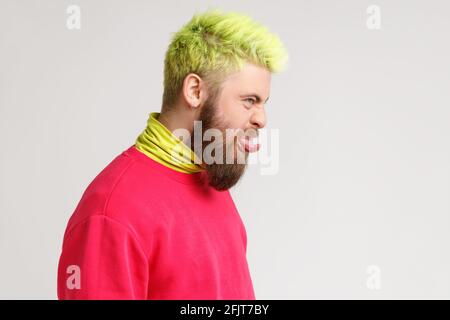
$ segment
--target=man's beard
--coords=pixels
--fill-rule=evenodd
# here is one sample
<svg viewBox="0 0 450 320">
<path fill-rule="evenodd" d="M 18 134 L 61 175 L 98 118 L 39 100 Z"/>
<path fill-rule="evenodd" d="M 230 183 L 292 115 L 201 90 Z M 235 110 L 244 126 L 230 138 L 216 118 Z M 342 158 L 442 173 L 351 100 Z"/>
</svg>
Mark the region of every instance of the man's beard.
<svg viewBox="0 0 450 320">
<path fill-rule="evenodd" d="M 223 143 L 222 151 L 219 157 L 222 160 L 220 164 L 215 161 L 209 161 L 204 165 L 207 173 L 208 185 L 219 191 L 224 191 L 234 186 L 240 179 L 246 171 L 248 154 L 249 153 L 245 152 L 245 161 L 240 160 L 237 154 L 239 152 L 237 145 L 237 137 L 233 135 L 232 141 L 227 141 L 226 136 L 226 129 L 232 129 L 220 117 L 218 113 L 214 98 L 206 100 L 200 114 L 199 119 L 202 126 L 202 155 L 207 145 L 211 143 Z M 203 134 L 209 129 L 216 129 L 222 131 L 223 141 L 218 142 L 214 141 L 204 141 Z M 232 162 L 227 163 L 226 155 L 229 151 L 233 153 Z"/>
</svg>

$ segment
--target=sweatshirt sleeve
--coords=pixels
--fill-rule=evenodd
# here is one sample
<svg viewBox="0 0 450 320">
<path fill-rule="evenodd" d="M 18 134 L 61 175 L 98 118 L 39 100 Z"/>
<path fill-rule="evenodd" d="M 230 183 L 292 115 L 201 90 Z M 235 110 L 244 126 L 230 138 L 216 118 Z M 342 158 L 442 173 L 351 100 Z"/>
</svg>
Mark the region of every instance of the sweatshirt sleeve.
<svg viewBox="0 0 450 320">
<path fill-rule="evenodd" d="M 127 227 L 103 215 L 96 215 L 88 218 L 67 231 L 64 239 L 62 251 L 58 266 L 58 298 L 62 300 L 69 299 L 147 299 L 148 280 L 148 263 L 147 258 L 136 238 Z"/>
</svg>

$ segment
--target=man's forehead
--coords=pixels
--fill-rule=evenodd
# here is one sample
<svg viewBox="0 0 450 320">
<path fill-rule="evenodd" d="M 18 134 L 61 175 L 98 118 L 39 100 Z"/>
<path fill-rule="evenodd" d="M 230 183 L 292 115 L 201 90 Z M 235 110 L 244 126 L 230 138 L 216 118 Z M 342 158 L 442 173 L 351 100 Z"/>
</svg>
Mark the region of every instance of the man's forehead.
<svg viewBox="0 0 450 320">
<path fill-rule="evenodd" d="M 246 73 L 245 71 L 241 71 L 234 74 L 227 78 L 223 85 L 224 87 L 228 87 L 232 89 L 240 94 L 258 94 L 261 98 L 265 98 L 269 95 L 270 87 L 270 83 L 271 77 L 270 73 L 268 74 L 254 72 Z"/>
</svg>

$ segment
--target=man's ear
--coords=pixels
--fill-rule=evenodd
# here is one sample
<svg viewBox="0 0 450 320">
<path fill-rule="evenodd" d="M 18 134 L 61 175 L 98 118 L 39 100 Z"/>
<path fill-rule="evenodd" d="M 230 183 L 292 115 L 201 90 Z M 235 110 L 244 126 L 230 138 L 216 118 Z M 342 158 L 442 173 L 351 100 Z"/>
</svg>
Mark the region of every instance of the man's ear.
<svg viewBox="0 0 450 320">
<path fill-rule="evenodd" d="M 194 73 L 189 73 L 185 78 L 183 82 L 183 89 L 182 91 L 184 99 L 191 108 L 198 108 L 206 97 L 206 87 L 204 82 L 201 77 Z"/>
</svg>

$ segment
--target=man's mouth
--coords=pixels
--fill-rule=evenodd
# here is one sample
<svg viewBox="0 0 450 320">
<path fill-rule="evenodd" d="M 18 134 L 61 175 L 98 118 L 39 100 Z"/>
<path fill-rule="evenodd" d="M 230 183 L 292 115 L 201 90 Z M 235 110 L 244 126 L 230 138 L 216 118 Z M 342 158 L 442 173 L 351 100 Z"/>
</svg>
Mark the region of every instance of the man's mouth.
<svg viewBox="0 0 450 320">
<path fill-rule="evenodd" d="M 239 148 L 243 151 L 251 153 L 254 152 L 258 151 L 260 148 L 260 144 L 258 143 L 258 139 L 257 137 L 253 137 L 245 136 L 238 139 L 239 143 Z"/>
</svg>

